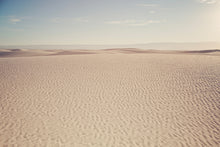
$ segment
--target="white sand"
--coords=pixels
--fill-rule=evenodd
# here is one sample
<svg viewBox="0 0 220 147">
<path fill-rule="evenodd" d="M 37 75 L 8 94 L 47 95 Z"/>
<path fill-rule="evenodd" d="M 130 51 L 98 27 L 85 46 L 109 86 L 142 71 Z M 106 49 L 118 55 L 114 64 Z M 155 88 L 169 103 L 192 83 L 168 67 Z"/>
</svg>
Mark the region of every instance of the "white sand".
<svg viewBox="0 0 220 147">
<path fill-rule="evenodd" d="M 59 51 L 34 51 L 19 50 L 12 54 L 4 52 L 13 52 L 10 50 L 2 50 L 0 54 L 0 82 L 0 146 L 12 145 L 21 147 L 42 146 L 57 147 L 55 146 L 70 147 L 153 147 L 159 146 L 164 147 L 173 147 L 184 146 L 189 147 L 210 146 L 214 147 L 220 146 L 220 58 L 219 53 L 185 53 L 166 54 L 152 53 L 136 53 L 137 51 L 116 50 L 94 51 L 90 55 L 89 51 L 76 52 L 71 55 L 63 55 L 47 56 Z M 67 54 L 70 52 L 66 52 L 62 54 Z"/>
</svg>

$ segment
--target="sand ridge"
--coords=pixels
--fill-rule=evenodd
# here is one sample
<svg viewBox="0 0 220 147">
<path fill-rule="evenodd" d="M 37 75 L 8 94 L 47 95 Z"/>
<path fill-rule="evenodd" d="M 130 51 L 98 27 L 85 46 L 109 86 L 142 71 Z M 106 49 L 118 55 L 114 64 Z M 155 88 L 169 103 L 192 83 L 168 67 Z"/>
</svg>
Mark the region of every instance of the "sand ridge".
<svg viewBox="0 0 220 147">
<path fill-rule="evenodd" d="M 220 51 L 219 49 L 205 50 L 185 51 L 167 50 L 146 50 L 134 48 L 115 48 L 111 49 L 93 50 L 82 49 L 66 50 L 60 49 L 52 50 L 34 49 L 0 49 L 0 58 L 3 57 L 21 57 L 40 56 L 47 56 L 66 55 L 72 55 L 91 54 L 104 54 L 123 53 L 127 54 L 144 53 L 148 53 L 167 54 L 196 54 L 215 55 L 220 55 Z"/>
<path fill-rule="evenodd" d="M 91 51 L 93 54 L 85 54 L 88 50 L 79 51 L 75 54 L 71 54 L 62 50 L 47 51 L 11 50 L 12 54 L 7 50 L 2 50 L 3 55 L 0 61 L 0 146 L 20 146 L 24 147 L 37 146 L 91 147 L 156 147 L 209 146 L 216 147 L 220 145 L 220 90 L 220 59 L 218 55 L 212 56 L 206 53 L 181 53 L 177 54 L 143 53 L 139 51 L 131 49 L 122 49 L 118 50 L 113 49 L 102 51 Z M 214 51 L 210 54 L 218 54 L 219 51 Z M 21 55 L 13 55 L 17 52 Z"/>
</svg>

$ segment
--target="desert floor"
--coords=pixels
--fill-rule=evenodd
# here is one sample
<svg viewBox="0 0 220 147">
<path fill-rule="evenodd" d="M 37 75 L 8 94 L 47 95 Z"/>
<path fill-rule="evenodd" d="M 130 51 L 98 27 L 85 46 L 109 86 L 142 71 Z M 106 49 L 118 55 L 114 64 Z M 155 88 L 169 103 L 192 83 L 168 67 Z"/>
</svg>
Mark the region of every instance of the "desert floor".
<svg viewBox="0 0 220 147">
<path fill-rule="evenodd" d="M 0 55 L 0 146 L 13 146 L 29 147 L 33 146 L 66 147 L 175 147 L 182 146 L 191 147 L 210 146 L 214 147 L 220 146 L 220 55 L 218 50 L 208 51 L 183 52 L 161 51 L 146 51 L 135 49 L 126 49 L 92 50 L 93 51 L 83 50 L 66 51 L 58 50 L 5 50 L 1 49 Z"/>
</svg>

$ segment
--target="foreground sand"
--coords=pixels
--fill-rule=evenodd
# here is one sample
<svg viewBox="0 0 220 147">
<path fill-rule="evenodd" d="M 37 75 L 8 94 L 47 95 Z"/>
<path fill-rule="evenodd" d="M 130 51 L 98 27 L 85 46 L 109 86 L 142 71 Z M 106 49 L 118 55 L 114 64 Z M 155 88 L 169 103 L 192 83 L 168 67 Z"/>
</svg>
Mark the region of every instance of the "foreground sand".
<svg viewBox="0 0 220 147">
<path fill-rule="evenodd" d="M 186 52 L 164 53 L 129 49 L 127 50 L 116 50 L 93 51 L 54 51 L 2 50 L 0 53 L 0 90 L 0 146 L 6 145 L 25 146 L 29 147 L 34 146 L 49 146 L 54 147 L 58 146 L 69 147 L 152 147 L 156 146 L 167 147 L 189 146 L 193 147 L 204 146 L 212 146 L 216 147 L 220 145 L 220 57 L 218 51 L 208 52 Z"/>
</svg>

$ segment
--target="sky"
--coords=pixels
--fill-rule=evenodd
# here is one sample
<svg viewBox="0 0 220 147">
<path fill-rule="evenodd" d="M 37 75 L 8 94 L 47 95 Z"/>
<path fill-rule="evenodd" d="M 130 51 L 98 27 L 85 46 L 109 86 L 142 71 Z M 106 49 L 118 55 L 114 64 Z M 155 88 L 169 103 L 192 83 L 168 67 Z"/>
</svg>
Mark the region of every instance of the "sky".
<svg viewBox="0 0 220 147">
<path fill-rule="evenodd" d="M 40 45 L 44 44 L 53 45 L 84 44 L 137 44 L 153 42 L 220 42 L 220 0 L 0 0 L 0 45 Z"/>
</svg>

